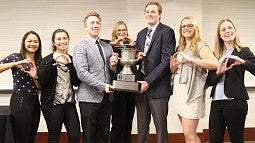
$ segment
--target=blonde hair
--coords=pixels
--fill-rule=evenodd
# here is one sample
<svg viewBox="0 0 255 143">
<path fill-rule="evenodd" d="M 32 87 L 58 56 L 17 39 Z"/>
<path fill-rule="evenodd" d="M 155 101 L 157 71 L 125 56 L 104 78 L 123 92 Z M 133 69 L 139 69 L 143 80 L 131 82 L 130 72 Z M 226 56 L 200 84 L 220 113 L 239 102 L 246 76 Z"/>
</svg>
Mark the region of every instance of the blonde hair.
<svg viewBox="0 0 255 143">
<path fill-rule="evenodd" d="M 121 21 L 117 21 L 119 22 L 116 22 L 113 28 L 112 33 L 112 37 L 111 41 L 113 41 L 117 40 L 117 35 L 116 34 L 118 31 L 120 25 L 124 25 L 127 31 L 127 35 L 128 37 L 128 33 L 127 24 L 126 26 L 125 22 Z"/>
<path fill-rule="evenodd" d="M 193 55 L 196 54 L 197 50 L 197 44 L 200 40 L 201 41 L 200 35 L 200 31 L 198 25 L 198 21 L 194 18 L 190 16 L 186 16 L 188 17 L 184 17 L 181 21 L 181 23 L 185 20 L 187 19 L 191 21 L 190 22 L 194 25 L 194 34 L 192 38 L 192 43 L 191 41 L 190 49 Z M 182 25 L 180 25 L 179 32 L 180 37 L 179 38 L 179 48 L 177 49 L 178 51 L 183 52 L 185 49 L 186 44 L 186 40 L 182 33 Z"/>
<path fill-rule="evenodd" d="M 97 12 L 91 11 L 93 12 L 89 12 L 85 17 L 83 21 L 85 26 L 87 21 L 87 20 L 90 16 L 94 16 L 98 18 L 101 23 L 101 19 L 100 16 Z"/>
<path fill-rule="evenodd" d="M 235 30 L 236 36 L 234 40 L 234 48 L 236 48 L 238 52 L 240 52 L 242 47 L 240 42 L 239 35 L 236 28 L 235 24 L 229 19 L 221 19 L 218 23 L 215 39 L 214 48 L 214 52 L 213 52 L 216 57 L 217 58 L 221 57 L 223 55 L 224 49 L 224 42 L 220 37 L 220 28 L 221 24 L 227 21 L 231 23 L 233 26 Z"/>
</svg>

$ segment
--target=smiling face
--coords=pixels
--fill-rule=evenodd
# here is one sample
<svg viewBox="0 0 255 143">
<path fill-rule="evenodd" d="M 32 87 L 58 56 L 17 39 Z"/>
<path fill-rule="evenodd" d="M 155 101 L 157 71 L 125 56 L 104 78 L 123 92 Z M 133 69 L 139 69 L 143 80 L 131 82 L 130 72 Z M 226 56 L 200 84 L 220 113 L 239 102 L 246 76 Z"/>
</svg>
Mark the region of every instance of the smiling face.
<svg viewBox="0 0 255 143">
<path fill-rule="evenodd" d="M 124 38 L 122 37 L 128 36 L 127 31 L 127 27 L 123 24 L 119 25 L 119 26 L 116 32 L 116 36 L 119 38 Z"/>
<path fill-rule="evenodd" d="M 236 38 L 236 30 L 232 23 L 228 21 L 223 22 L 220 26 L 219 31 L 220 38 L 225 42 L 223 43 L 234 43 L 234 39 Z"/>
<path fill-rule="evenodd" d="M 145 14 L 145 19 L 148 24 L 148 25 L 153 26 L 158 23 L 159 23 L 161 15 L 159 12 L 158 6 L 153 4 L 154 5 L 149 5 L 145 8 L 145 12 L 144 16 Z"/>
<path fill-rule="evenodd" d="M 38 38 L 35 34 L 31 34 L 26 37 L 28 38 L 26 38 L 24 43 L 25 43 L 26 54 L 27 53 L 35 53 L 39 48 L 39 39 Z"/>
<path fill-rule="evenodd" d="M 189 19 L 184 19 L 181 24 L 181 32 L 184 38 L 188 39 L 192 39 L 194 36 L 195 32 L 194 23 L 193 25 Z"/>
<path fill-rule="evenodd" d="M 68 35 L 64 32 L 59 32 L 55 34 L 54 41 L 53 45 L 56 47 L 56 51 L 63 53 L 66 53 L 69 45 L 69 39 Z"/>
<path fill-rule="evenodd" d="M 86 31 L 92 38 L 97 39 L 100 33 L 101 27 L 101 22 L 99 18 L 95 16 L 89 16 L 86 20 L 85 25 L 85 29 Z"/>
</svg>

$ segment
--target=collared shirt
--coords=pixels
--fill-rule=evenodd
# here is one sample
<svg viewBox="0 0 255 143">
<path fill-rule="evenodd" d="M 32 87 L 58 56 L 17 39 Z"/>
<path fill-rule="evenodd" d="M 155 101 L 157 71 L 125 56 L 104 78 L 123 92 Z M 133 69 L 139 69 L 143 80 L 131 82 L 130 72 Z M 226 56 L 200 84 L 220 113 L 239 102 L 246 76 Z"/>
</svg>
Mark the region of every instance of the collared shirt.
<svg viewBox="0 0 255 143">
<path fill-rule="evenodd" d="M 89 35 L 86 36 L 92 41 L 92 42 L 95 46 L 96 48 L 97 46 L 96 41 L 98 40 L 99 43 L 102 48 L 102 51 L 105 56 L 105 52 L 103 47 L 100 42 L 101 41 L 100 38 L 96 39 L 93 38 Z"/>
<path fill-rule="evenodd" d="M 151 37 L 152 37 L 159 23 L 158 23 L 154 25 L 150 27 L 151 26 L 148 26 L 148 30 L 149 28 L 152 29 L 151 34 L 150 33 Z"/>
<path fill-rule="evenodd" d="M 234 98 L 230 98 L 225 95 L 224 90 L 225 76 L 225 72 L 222 77 L 218 83 L 217 83 L 214 95 L 212 99 L 213 100 L 230 100 Z M 229 48 L 231 49 L 228 49 L 225 53 L 219 60 L 220 61 L 226 56 L 231 55 L 231 54 L 234 50 L 234 48 Z"/>
</svg>

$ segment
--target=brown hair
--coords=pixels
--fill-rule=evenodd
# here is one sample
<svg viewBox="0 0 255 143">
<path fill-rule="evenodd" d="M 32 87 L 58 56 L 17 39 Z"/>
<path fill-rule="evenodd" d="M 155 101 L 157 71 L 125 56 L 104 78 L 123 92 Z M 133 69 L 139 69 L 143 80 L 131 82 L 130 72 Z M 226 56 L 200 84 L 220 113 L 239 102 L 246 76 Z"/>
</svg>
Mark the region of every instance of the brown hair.
<svg viewBox="0 0 255 143">
<path fill-rule="evenodd" d="M 227 19 L 222 19 L 218 22 L 217 29 L 215 39 L 214 48 L 214 52 L 213 52 L 216 57 L 217 58 L 221 57 L 223 55 L 224 49 L 224 42 L 220 37 L 220 28 L 221 24 L 227 21 L 231 23 L 233 26 L 235 30 L 235 34 L 236 36 L 234 40 L 234 48 L 238 49 L 237 50 L 237 51 L 241 51 L 242 46 L 241 45 L 238 32 L 237 31 L 235 24 L 231 21 L 233 20 Z"/>
<path fill-rule="evenodd" d="M 144 12 L 145 12 L 147 7 L 150 5 L 156 5 L 158 7 L 158 11 L 161 16 L 162 12 L 162 7 L 159 2 L 155 1 L 151 1 L 147 3 L 145 7 Z"/>
<path fill-rule="evenodd" d="M 68 38 L 69 39 L 70 39 L 69 36 L 68 32 L 66 30 L 62 29 L 58 29 L 54 31 L 52 35 L 52 40 L 51 38 L 52 42 L 52 50 L 55 51 L 56 51 L 56 46 L 54 44 L 55 41 L 54 41 L 57 33 L 61 33 L 62 32 L 66 33 L 66 34 Z"/>
</svg>

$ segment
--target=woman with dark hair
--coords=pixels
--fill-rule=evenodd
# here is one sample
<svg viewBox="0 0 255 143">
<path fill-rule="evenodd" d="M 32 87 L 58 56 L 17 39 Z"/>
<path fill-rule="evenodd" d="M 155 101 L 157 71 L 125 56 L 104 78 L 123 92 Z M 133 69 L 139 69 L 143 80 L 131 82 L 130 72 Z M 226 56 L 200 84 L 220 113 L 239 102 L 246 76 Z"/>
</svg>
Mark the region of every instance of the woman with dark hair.
<svg viewBox="0 0 255 143">
<path fill-rule="evenodd" d="M 213 86 L 210 97 L 212 98 L 209 120 L 210 143 L 219 143 L 223 142 L 224 138 L 224 134 L 227 127 L 230 138 L 232 143 L 244 143 L 244 132 L 245 122 L 248 111 L 248 106 L 247 101 L 249 98 L 246 88 L 244 84 L 244 75 L 246 70 L 255 76 L 255 57 L 248 47 L 241 46 L 237 29 L 233 22 L 229 19 L 221 19 L 218 23 L 215 40 L 214 55 L 219 59 L 219 65 L 217 70 L 213 70 L 209 71 L 207 79 L 207 83 L 209 86 Z"/>
<path fill-rule="evenodd" d="M 24 35 L 22 40 L 21 45 L 20 53 L 14 53 L 8 56 L 0 61 L 0 72 L 7 71 L 5 70 L 11 69 L 13 77 L 13 88 L 12 95 L 10 101 L 11 114 L 13 115 L 14 119 L 14 127 L 15 143 L 33 143 L 38 129 L 40 118 L 40 108 L 38 92 L 40 88 L 40 84 L 38 83 L 37 70 L 37 66 L 40 62 L 42 57 L 41 55 L 42 51 L 41 41 L 39 35 L 33 31 L 29 31 Z"/>
<path fill-rule="evenodd" d="M 73 86 L 78 86 L 80 82 L 77 76 L 76 71 L 73 65 L 72 61 L 72 57 L 68 53 L 69 40 L 70 40 L 69 36 L 66 30 L 62 29 L 58 29 L 53 32 L 52 39 L 52 45 L 53 51 L 54 52 L 43 58 L 39 68 L 38 74 L 39 80 L 42 86 L 41 101 L 41 107 L 47 126 L 49 135 L 48 138 L 48 143 L 58 143 L 63 123 L 65 125 L 69 139 L 68 140 L 69 143 L 78 143 L 80 139 L 80 125 L 75 103 L 75 94 Z"/>
</svg>

